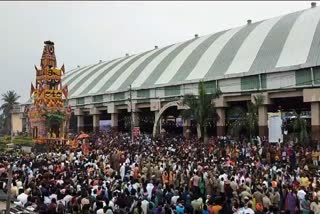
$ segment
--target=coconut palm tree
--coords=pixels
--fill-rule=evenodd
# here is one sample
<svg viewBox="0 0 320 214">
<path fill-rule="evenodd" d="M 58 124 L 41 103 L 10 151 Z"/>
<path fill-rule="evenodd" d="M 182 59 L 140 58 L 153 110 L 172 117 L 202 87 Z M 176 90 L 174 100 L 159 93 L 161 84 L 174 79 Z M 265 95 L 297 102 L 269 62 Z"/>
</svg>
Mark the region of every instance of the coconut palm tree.
<svg viewBox="0 0 320 214">
<path fill-rule="evenodd" d="M 2 114 L 0 114 L 0 133 L 2 133 L 4 128 L 4 118 Z"/>
<path fill-rule="evenodd" d="M 218 98 L 222 92 L 219 90 L 211 94 L 206 92 L 204 81 L 200 81 L 198 85 L 198 95 L 190 94 L 186 94 L 183 99 L 182 103 L 189 108 L 182 110 L 181 116 L 185 119 L 189 119 L 193 118 L 197 123 L 197 131 L 199 136 L 206 142 L 207 136 L 207 127 L 210 121 L 214 121 L 214 125 L 218 120 L 219 118 L 216 112 L 215 104 L 211 100 Z"/>
<path fill-rule="evenodd" d="M 298 140 L 299 143 L 308 143 L 309 141 L 309 139 L 307 129 L 307 123 L 306 119 L 302 118 L 301 115 L 302 114 L 299 114 L 295 111 L 293 112 L 294 118 L 295 119 L 291 121 L 295 136 Z"/>
<path fill-rule="evenodd" d="M 11 131 L 11 112 L 13 109 L 15 105 L 19 104 L 17 100 L 21 97 L 13 90 L 10 90 L 3 94 L 2 95 L 2 99 L 3 103 L 0 107 L 0 110 L 2 110 L 2 112 L 4 119 L 4 126 L 8 132 Z"/>
<path fill-rule="evenodd" d="M 247 111 L 244 109 L 240 107 L 235 107 L 230 109 L 228 113 L 229 115 L 234 116 L 237 118 L 234 122 L 232 122 L 229 129 L 229 133 L 233 136 L 235 137 L 239 137 L 242 130 L 245 130 L 249 136 L 248 136 L 251 141 L 253 136 L 257 131 L 258 123 L 258 109 L 260 105 L 262 105 L 264 98 L 262 95 L 258 95 L 253 97 L 253 102 L 251 101 L 247 103 Z"/>
<path fill-rule="evenodd" d="M 248 122 L 246 119 L 247 112 L 246 111 L 243 107 L 233 107 L 227 110 L 227 114 L 229 117 L 230 118 L 236 118 L 235 120 L 231 122 L 229 127 L 228 129 L 228 133 L 232 136 L 237 139 L 239 139 L 240 135 L 243 130 L 247 131 L 246 128 L 248 127 L 246 123 Z"/>
</svg>

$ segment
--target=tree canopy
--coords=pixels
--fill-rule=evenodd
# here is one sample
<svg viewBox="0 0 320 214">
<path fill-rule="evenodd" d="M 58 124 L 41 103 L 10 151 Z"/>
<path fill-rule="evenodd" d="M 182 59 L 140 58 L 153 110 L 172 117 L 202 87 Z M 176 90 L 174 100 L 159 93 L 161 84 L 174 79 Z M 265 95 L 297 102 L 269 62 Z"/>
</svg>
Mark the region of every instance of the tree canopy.
<svg viewBox="0 0 320 214">
<path fill-rule="evenodd" d="M 198 95 L 190 94 L 186 94 L 183 99 L 183 105 L 186 105 L 188 108 L 182 111 L 181 115 L 182 115 L 183 119 L 194 119 L 197 123 L 199 128 L 198 131 L 200 131 L 200 136 L 204 138 L 208 137 L 207 136 L 207 125 L 208 127 L 210 121 L 214 121 L 214 125 L 218 120 L 219 118 L 216 112 L 215 104 L 213 100 L 219 97 L 222 91 L 218 90 L 217 90 L 213 93 L 207 93 L 204 82 L 200 81 L 198 85 Z"/>
<path fill-rule="evenodd" d="M 231 124 L 229 129 L 229 133 L 233 136 L 238 138 L 243 130 L 248 134 L 249 139 L 252 139 L 253 135 L 257 134 L 258 120 L 258 109 L 260 105 L 262 105 L 264 98 L 262 95 L 258 95 L 253 97 L 253 101 L 247 102 L 247 111 L 243 108 L 239 107 L 234 107 L 229 110 L 228 114 L 235 117 L 236 118 Z"/>
<path fill-rule="evenodd" d="M 20 97 L 14 90 L 10 90 L 3 94 L 1 99 L 3 102 L 4 103 L 0 106 L 0 110 L 2 110 L 2 115 L 4 123 L 3 125 L 7 133 L 11 131 L 11 113 L 15 105 L 19 105 L 18 100 Z"/>
</svg>

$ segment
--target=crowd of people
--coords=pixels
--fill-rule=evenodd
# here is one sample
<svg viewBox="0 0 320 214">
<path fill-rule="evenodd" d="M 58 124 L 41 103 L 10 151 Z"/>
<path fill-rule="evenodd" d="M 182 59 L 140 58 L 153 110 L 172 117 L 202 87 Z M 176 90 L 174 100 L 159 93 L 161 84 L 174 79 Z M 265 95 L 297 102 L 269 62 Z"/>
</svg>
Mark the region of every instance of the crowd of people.
<svg viewBox="0 0 320 214">
<path fill-rule="evenodd" d="M 318 171 L 318 164 L 320 160 L 320 151 L 318 145 L 308 146 L 294 145 L 290 143 L 270 144 L 267 140 L 258 138 L 249 142 L 247 139 L 231 140 L 227 137 L 221 138 L 211 138 L 206 144 L 193 137 L 187 139 L 181 136 L 170 136 L 165 134 L 154 139 L 147 135 L 141 135 L 135 143 L 130 142 L 130 134 L 111 132 L 91 135 L 90 139 L 77 140 L 78 148 L 72 148 L 67 144 L 51 146 L 49 152 L 25 154 L 0 154 L 0 186 L 3 190 L 10 189 L 11 196 L 15 203 L 39 213 L 67 213 L 78 214 L 82 213 L 105 214 L 121 213 L 128 214 L 221 214 L 286 213 L 291 214 L 300 213 L 304 214 L 311 213 L 320 214 L 320 177 Z M 12 170 L 12 186 L 8 188 L 8 177 Z"/>
</svg>

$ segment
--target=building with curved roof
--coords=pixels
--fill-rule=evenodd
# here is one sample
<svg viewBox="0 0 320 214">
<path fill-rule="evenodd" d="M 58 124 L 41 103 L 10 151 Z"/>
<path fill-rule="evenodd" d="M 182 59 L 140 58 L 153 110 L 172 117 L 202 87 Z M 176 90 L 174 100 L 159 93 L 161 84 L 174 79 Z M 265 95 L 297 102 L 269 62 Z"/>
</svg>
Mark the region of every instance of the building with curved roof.
<svg viewBox="0 0 320 214">
<path fill-rule="evenodd" d="M 257 22 L 251 22 L 239 27 L 200 37 L 196 36 L 190 40 L 160 48 L 156 48 L 139 54 L 124 57 L 109 61 L 102 61 L 96 64 L 90 65 L 68 72 L 64 78 L 64 84 L 68 85 L 71 98 L 91 96 L 127 91 L 131 84 L 133 90 L 153 89 L 176 85 L 186 85 L 198 82 L 199 80 L 210 81 L 222 80 L 220 86 L 222 91 L 231 92 L 238 92 L 248 87 L 240 78 L 257 75 L 261 75 L 263 83 L 262 88 L 273 88 L 280 85 L 275 84 L 271 77 L 279 73 L 313 67 L 320 64 L 319 46 L 320 38 L 320 8 L 316 7 Z M 286 78 L 288 84 L 282 85 L 288 87 L 295 82 L 294 77 Z M 225 83 L 233 87 L 224 87 Z"/>
<path fill-rule="evenodd" d="M 68 104 L 72 106 L 77 119 L 73 124 L 79 128 L 98 129 L 100 120 L 111 120 L 112 127 L 117 127 L 119 119 L 121 114 L 127 115 L 132 109 L 134 116 L 134 125 L 139 127 L 139 114 L 152 114 L 153 123 L 157 124 L 163 112 L 168 108 L 175 106 L 180 109 L 178 100 L 185 94 L 196 93 L 199 80 L 204 80 L 208 92 L 213 92 L 218 89 L 222 90 L 222 95 L 216 102 L 220 119 L 217 125 L 217 135 L 225 134 L 227 117 L 224 111 L 227 107 L 241 103 L 250 101 L 255 94 L 260 93 L 266 97 L 264 105 L 259 108 L 259 136 L 266 136 L 268 132 L 268 111 L 276 111 L 278 106 L 288 110 L 298 108 L 311 112 L 312 116 L 312 132 L 316 139 L 320 138 L 320 92 L 318 88 L 320 81 L 320 10 L 313 2 L 311 8 L 261 21 L 255 22 L 249 21 L 242 26 L 203 36 L 196 35 L 190 40 L 160 48 L 156 47 L 151 50 L 139 54 L 129 55 L 109 61 L 99 61 L 98 63 L 77 68 L 66 73 L 63 78 L 63 84 L 68 85 L 69 91 Z M 183 125 L 187 127 L 189 123 L 185 121 Z M 129 101 L 131 95 L 132 105 Z"/>
</svg>

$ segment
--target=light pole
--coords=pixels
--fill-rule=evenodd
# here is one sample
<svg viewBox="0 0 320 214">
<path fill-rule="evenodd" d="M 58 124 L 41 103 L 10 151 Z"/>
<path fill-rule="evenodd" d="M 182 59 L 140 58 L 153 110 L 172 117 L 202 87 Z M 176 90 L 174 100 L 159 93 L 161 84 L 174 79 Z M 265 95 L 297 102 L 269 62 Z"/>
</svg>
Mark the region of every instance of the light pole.
<svg viewBox="0 0 320 214">
<path fill-rule="evenodd" d="M 8 175 L 7 190 L 7 194 L 6 209 L 6 214 L 10 214 L 10 210 L 11 196 L 11 192 L 12 176 L 12 168 L 10 164 L 8 170 L 9 170 Z"/>
<path fill-rule="evenodd" d="M 132 100 L 132 87 L 130 84 L 129 89 L 129 96 L 130 104 L 131 118 L 130 122 L 131 128 L 131 143 L 133 143 L 134 139 L 133 130 L 134 126 L 133 122 L 134 123 L 133 119 L 133 115 Z"/>
<path fill-rule="evenodd" d="M 11 142 L 9 143 L 13 143 L 13 126 L 12 122 L 13 112 L 13 107 L 10 112 L 10 137 L 11 135 L 10 140 Z"/>
</svg>

